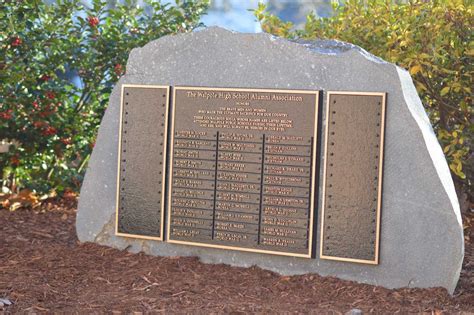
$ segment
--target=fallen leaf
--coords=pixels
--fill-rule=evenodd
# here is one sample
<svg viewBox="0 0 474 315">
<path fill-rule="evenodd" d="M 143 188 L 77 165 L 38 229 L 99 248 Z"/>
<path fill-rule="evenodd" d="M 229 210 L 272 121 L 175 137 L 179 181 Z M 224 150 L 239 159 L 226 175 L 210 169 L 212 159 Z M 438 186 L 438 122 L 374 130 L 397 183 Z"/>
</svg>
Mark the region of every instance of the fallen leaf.
<svg viewBox="0 0 474 315">
<path fill-rule="evenodd" d="M 9 210 L 13 212 L 14 211 L 22 207 L 22 204 L 19 202 L 15 202 L 13 203 L 9 206 Z"/>
</svg>

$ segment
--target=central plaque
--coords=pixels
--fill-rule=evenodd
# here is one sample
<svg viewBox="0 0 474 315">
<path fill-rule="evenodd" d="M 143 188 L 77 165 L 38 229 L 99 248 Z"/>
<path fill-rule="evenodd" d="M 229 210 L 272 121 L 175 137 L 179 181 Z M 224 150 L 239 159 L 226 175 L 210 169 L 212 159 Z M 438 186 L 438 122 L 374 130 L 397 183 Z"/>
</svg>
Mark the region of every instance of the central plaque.
<svg viewBox="0 0 474 315">
<path fill-rule="evenodd" d="M 170 188 L 168 192 L 168 207 L 167 238 L 169 242 L 183 244 L 308 258 L 312 257 L 315 198 L 317 134 L 319 91 L 215 88 L 193 87 L 175 87 L 173 95 L 170 146 Z"/>
</svg>

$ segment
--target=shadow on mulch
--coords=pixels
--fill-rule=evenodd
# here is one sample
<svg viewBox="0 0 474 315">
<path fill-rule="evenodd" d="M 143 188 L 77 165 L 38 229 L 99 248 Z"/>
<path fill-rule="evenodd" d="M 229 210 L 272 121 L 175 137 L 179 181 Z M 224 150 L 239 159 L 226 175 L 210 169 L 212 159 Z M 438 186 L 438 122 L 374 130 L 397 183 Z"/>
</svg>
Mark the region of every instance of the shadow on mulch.
<svg viewBox="0 0 474 315">
<path fill-rule="evenodd" d="M 200 263 L 197 258 L 181 257 L 171 258 L 151 257 L 142 253 L 134 254 L 94 244 L 79 244 L 75 232 L 75 204 L 64 204 L 57 205 L 45 205 L 48 211 L 36 215 L 30 209 L 13 212 L 0 210 L 0 298 L 6 298 L 14 304 L 4 307 L 3 311 L 8 313 L 27 312 L 43 313 L 56 312 L 148 312 L 185 312 L 198 313 L 219 312 L 223 313 L 238 312 L 301 312 L 344 313 L 355 308 L 367 312 L 388 313 L 403 312 L 474 312 L 474 286 L 473 227 L 468 230 L 471 241 L 466 243 L 466 254 L 461 278 L 453 298 L 442 288 L 424 289 L 403 289 L 393 290 L 315 275 L 283 276 L 255 267 L 249 268 L 239 268 L 226 265 L 212 265 Z"/>
</svg>

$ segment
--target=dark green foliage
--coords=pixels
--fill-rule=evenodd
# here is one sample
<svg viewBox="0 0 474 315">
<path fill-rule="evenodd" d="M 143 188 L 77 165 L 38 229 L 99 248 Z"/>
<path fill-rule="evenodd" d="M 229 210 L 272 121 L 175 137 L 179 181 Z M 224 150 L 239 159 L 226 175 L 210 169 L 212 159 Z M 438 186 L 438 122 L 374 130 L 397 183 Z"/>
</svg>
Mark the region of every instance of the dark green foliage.
<svg viewBox="0 0 474 315">
<path fill-rule="evenodd" d="M 127 57 L 132 48 L 141 46 L 164 35 L 190 31 L 199 25 L 200 16 L 207 7 L 207 1 L 176 1 L 176 5 L 162 4 L 151 0 L 145 11 L 129 1 L 122 5 L 108 6 L 107 1 L 95 0 L 89 9 L 76 0 L 61 0 L 49 5 L 42 0 L 4 1 L 0 7 L 0 140 L 7 139 L 14 144 L 8 153 L 0 154 L 0 168 L 2 176 L 2 186 L 14 190 L 26 188 L 42 193 L 54 190 L 61 192 L 67 189 L 78 190 L 93 147 L 99 124 L 104 113 L 112 87 L 125 71 Z"/>
</svg>

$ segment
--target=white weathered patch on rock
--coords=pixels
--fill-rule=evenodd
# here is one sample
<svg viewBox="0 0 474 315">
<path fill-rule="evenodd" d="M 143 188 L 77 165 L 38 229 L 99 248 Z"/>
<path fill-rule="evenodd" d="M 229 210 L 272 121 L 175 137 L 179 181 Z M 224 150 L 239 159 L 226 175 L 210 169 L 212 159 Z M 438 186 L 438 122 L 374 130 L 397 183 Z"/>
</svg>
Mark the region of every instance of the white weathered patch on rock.
<svg viewBox="0 0 474 315">
<path fill-rule="evenodd" d="M 405 70 L 397 67 L 403 94 L 407 105 L 413 117 L 417 123 L 424 138 L 426 145 L 426 149 L 430 152 L 430 156 L 433 160 L 433 164 L 436 170 L 444 188 L 451 202 L 453 210 L 460 226 L 462 226 L 462 221 L 459 203 L 452 179 L 451 174 L 441 147 L 438 142 L 428 117 L 425 111 L 421 101 L 417 93 L 410 74 Z"/>
</svg>

